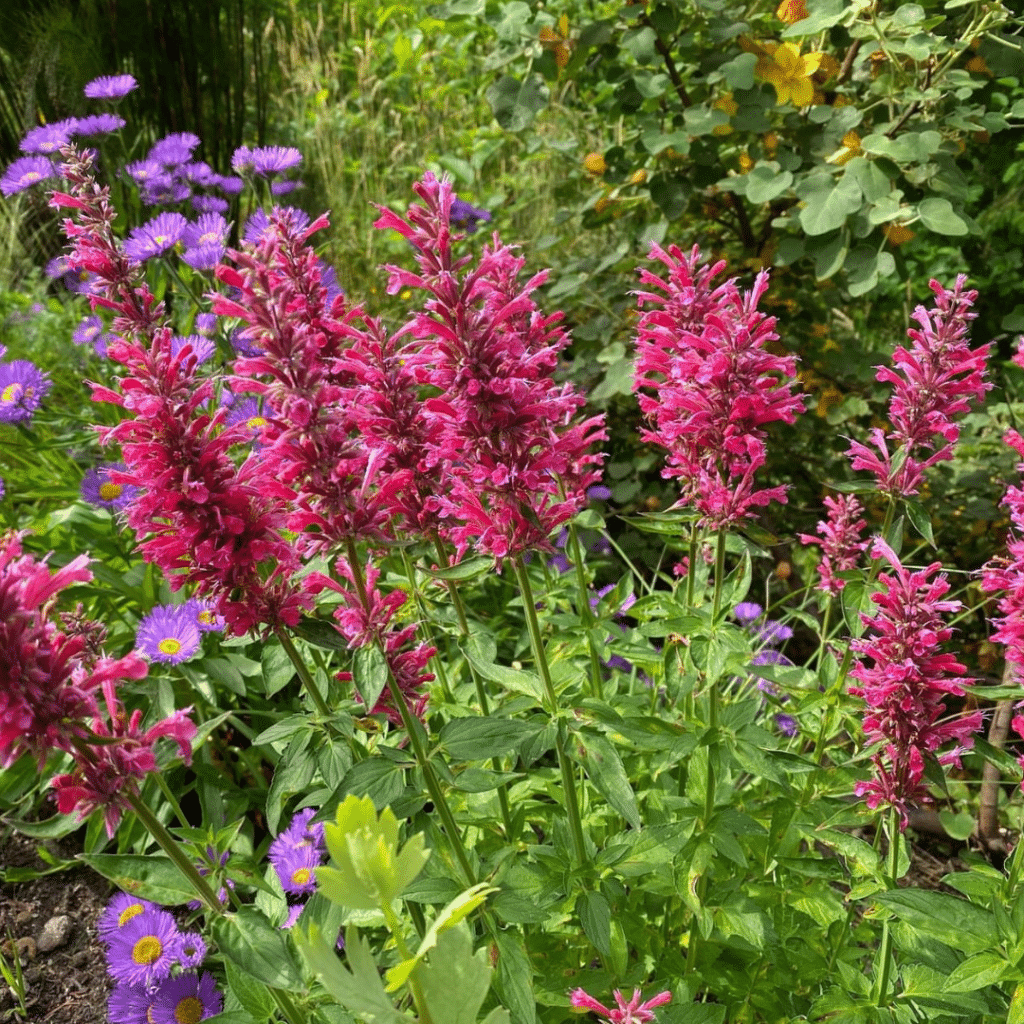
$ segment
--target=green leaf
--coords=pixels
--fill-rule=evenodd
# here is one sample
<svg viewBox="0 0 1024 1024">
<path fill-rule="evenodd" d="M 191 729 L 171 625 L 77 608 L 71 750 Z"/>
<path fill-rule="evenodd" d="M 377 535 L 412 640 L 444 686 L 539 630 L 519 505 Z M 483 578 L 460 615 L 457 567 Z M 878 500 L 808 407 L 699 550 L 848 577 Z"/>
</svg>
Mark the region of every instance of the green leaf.
<svg viewBox="0 0 1024 1024">
<path fill-rule="evenodd" d="M 655 174 L 651 180 L 650 185 L 650 192 L 651 198 L 668 221 L 673 221 L 684 213 L 694 189 L 690 183 L 677 174 Z M 662 149 L 674 144 L 670 141 Z"/>
<path fill-rule="evenodd" d="M 918 213 L 922 222 L 931 230 L 941 234 L 957 236 L 968 234 L 969 230 L 967 223 L 953 211 L 952 205 L 949 200 L 942 198 L 930 198 L 921 201 L 918 205 Z"/>
<path fill-rule="evenodd" d="M 787 27 L 782 33 L 783 38 L 803 37 L 816 34 L 839 23 L 844 18 L 848 5 L 842 0 L 812 0 L 808 7 L 809 14 L 807 18 L 802 19 Z"/>
<path fill-rule="evenodd" d="M 607 961 L 611 956 L 611 910 L 605 897 L 597 892 L 583 892 L 577 899 L 575 908 L 580 920 L 585 934 L 601 956 Z"/>
<path fill-rule="evenodd" d="M 799 214 L 800 223 L 806 233 L 811 236 L 826 234 L 843 226 L 847 216 L 859 210 L 862 204 L 862 195 L 860 187 L 853 175 L 844 175 L 837 183 L 828 172 L 808 175 L 798 188 L 798 194 L 806 204 Z"/>
<path fill-rule="evenodd" d="M 906 889 L 877 895 L 873 898 L 880 906 L 891 911 L 917 931 L 938 940 L 953 949 L 972 954 L 986 951 L 998 942 L 992 914 L 973 904 L 945 893 L 924 890 Z"/>
<path fill-rule="evenodd" d="M 514 750 L 528 737 L 538 732 L 536 724 L 517 719 L 472 717 L 454 719 L 442 727 L 438 741 L 454 761 L 468 761 L 488 759 L 493 756 L 500 756 Z"/>
<path fill-rule="evenodd" d="M 262 912 L 253 906 L 243 906 L 236 912 L 216 917 L 211 924 L 211 932 L 221 954 L 246 974 L 272 987 L 293 991 L 303 989 L 301 974 L 294 961 L 284 933 L 269 922 Z"/>
<path fill-rule="evenodd" d="M 946 980 L 944 991 L 956 993 L 977 991 L 999 983 L 1014 970 L 1013 965 L 1008 963 L 1004 955 L 993 952 L 983 952 L 970 957 L 960 964 Z"/>
<path fill-rule="evenodd" d="M 443 580 L 463 581 L 482 575 L 486 572 L 494 570 L 494 560 L 488 557 L 480 558 L 466 559 L 453 566 L 442 569 L 426 568 L 426 573 L 433 578 Z"/>
<path fill-rule="evenodd" d="M 339 801 L 350 794 L 370 797 L 377 808 L 384 808 L 399 798 L 405 790 L 405 782 L 403 766 L 384 757 L 371 757 L 355 763 L 346 773 L 341 783 L 324 804 L 327 813 L 331 813 Z"/>
<path fill-rule="evenodd" d="M 311 617 L 303 617 L 292 629 L 298 636 L 315 646 L 334 651 L 345 651 L 349 650 L 348 643 L 331 622 Z M 287 659 L 289 655 L 285 653 L 283 658 Z"/>
<path fill-rule="evenodd" d="M 353 681 L 368 710 L 375 707 L 380 696 L 388 683 L 389 669 L 383 652 L 378 645 L 374 643 L 357 649 L 354 654 L 352 667 Z"/>
<path fill-rule="evenodd" d="M 514 132 L 522 131 L 533 123 L 537 113 L 546 106 L 549 96 L 549 91 L 542 78 L 535 74 L 530 74 L 521 82 L 508 75 L 502 77 L 487 90 L 486 98 L 500 126 L 507 131 Z"/>
<path fill-rule="evenodd" d="M 228 988 L 241 1006 L 255 1020 L 263 1022 L 273 1018 L 277 1005 L 264 986 L 252 984 L 251 976 L 244 972 L 230 959 L 225 959 L 224 964 Z"/>
<path fill-rule="evenodd" d="M 634 829 L 639 830 L 642 826 L 636 799 L 619 755 L 612 743 L 602 735 L 586 730 L 581 730 L 570 738 L 569 747 L 574 757 L 585 769 L 590 780 L 608 802 Z"/>
<path fill-rule="evenodd" d="M 445 1024 L 476 1024 L 477 1018 L 489 990 L 493 971 L 488 962 L 488 952 L 485 946 L 473 953 L 471 932 L 466 925 L 461 924 L 443 933 L 428 960 L 417 972 L 417 979 L 432 1018 Z M 508 1012 L 499 1006 L 486 1019 L 491 1024 L 507 1024 Z"/>
<path fill-rule="evenodd" d="M 781 171 L 763 163 L 759 163 L 749 172 L 746 194 L 747 198 L 754 204 L 762 204 L 768 202 L 782 194 L 789 188 L 793 181 L 793 174 L 788 171 Z"/>
<path fill-rule="evenodd" d="M 462 792 L 477 793 L 492 791 L 523 777 L 522 773 L 510 772 L 501 772 L 477 768 L 469 768 L 457 774 L 454 783 L 454 788 Z"/>
<path fill-rule="evenodd" d="M 905 502 L 908 518 L 921 537 L 934 547 L 935 543 L 930 516 L 924 506 L 918 502 L 907 498 Z"/>
<path fill-rule="evenodd" d="M 830 278 L 841 269 L 848 251 L 849 238 L 846 231 L 837 231 L 833 236 L 820 236 L 808 240 L 806 253 L 814 259 L 815 267 L 815 279 L 822 280 Z"/>
<path fill-rule="evenodd" d="M 498 931 L 494 937 L 498 952 L 498 972 L 497 987 L 501 1001 L 511 1012 L 514 1024 L 536 1024 L 536 1000 L 533 984 L 533 971 L 524 949 L 522 937 L 513 931 Z"/>
<path fill-rule="evenodd" d="M 488 681 L 496 683 L 509 691 L 530 696 L 541 706 L 544 702 L 544 688 L 539 676 L 535 673 L 498 665 L 493 662 L 494 654 L 493 640 L 485 634 L 475 633 L 466 639 L 463 649 L 467 659 L 476 672 Z"/>
<path fill-rule="evenodd" d="M 153 855 L 135 855 L 89 854 L 83 853 L 77 857 L 126 892 L 165 906 L 183 905 L 196 897 L 195 891 L 180 871 L 168 857 Z"/>
</svg>

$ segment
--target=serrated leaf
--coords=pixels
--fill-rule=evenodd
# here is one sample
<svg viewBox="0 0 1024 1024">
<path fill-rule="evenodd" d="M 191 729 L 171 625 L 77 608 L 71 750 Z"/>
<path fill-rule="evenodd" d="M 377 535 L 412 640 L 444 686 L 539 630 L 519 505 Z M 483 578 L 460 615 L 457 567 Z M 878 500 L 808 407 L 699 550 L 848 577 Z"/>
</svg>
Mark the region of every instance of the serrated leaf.
<svg viewBox="0 0 1024 1024">
<path fill-rule="evenodd" d="M 611 910 L 605 897 L 599 892 L 583 892 L 577 899 L 575 908 L 582 925 L 584 933 L 603 958 L 607 959 L 611 958 Z"/>
<path fill-rule="evenodd" d="M 168 857 L 154 855 L 83 854 L 77 857 L 126 892 L 165 906 L 183 905 L 196 897 L 196 893 L 180 871 Z"/>
<path fill-rule="evenodd" d="M 388 684 L 389 668 L 383 652 L 376 643 L 359 648 L 354 652 L 352 669 L 353 681 L 368 710 L 375 707 L 381 694 Z"/>
<path fill-rule="evenodd" d="M 292 629 L 301 638 L 314 645 L 328 650 L 345 651 L 349 649 L 347 640 L 341 635 L 333 624 L 326 621 L 304 615 Z"/>
<path fill-rule="evenodd" d="M 610 741 L 602 735 L 584 730 L 571 735 L 569 746 L 573 756 L 584 768 L 590 781 L 609 803 L 634 829 L 639 830 L 642 826 L 635 795 L 618 753 Z"/>
<path fill-rule="evenodd" d="M 535 724 L 516 719 L 472 717 L 453 719 L 443 727 L 439 736 L 439 743 L 455 761 L 483 760 L 508 753 L 516 749 L 521 742 L 538 730 Z"/>
</svg>

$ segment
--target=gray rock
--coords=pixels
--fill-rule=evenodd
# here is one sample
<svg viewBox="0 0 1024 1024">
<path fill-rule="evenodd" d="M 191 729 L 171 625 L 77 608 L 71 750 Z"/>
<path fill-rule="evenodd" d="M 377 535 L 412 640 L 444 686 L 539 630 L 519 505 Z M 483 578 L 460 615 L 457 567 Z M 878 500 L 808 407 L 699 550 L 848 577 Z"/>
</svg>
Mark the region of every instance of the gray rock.
<svg viewBox="0 0 1024 1024">
<path fill-rule="evenodd" d="M 67 915 L 59 915 L 51 918 L 44 925 L 37 939 L 37 947 L 40 952 L 47 952 L 59 948 L 67 943 L 73 930 L 72 919 Z"/>
</svg>

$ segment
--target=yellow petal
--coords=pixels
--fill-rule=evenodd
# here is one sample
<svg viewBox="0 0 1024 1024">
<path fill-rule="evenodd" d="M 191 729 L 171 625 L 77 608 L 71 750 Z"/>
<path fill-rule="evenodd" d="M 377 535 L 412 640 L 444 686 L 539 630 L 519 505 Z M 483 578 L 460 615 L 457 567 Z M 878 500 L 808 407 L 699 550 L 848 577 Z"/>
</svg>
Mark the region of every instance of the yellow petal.
<svg viewBox="0 0 1024 1024">
<path fill-rule="evenodd" d="M 789 83 L 789 91 L 795 106 L 802 107 L 810 104 L 814 95 L 814 89 L 812 84 L 809 79 L 803 78 L 794 78 Z"/>
<path fill-rule="evenodd" d="M 800 69 L 798 73 L 803 77 L 808 77 L 817 71 L 821 63 L 822 59 L 825 55 L 820 52 L 811 52 L 800 57 Z"/>
</svg>

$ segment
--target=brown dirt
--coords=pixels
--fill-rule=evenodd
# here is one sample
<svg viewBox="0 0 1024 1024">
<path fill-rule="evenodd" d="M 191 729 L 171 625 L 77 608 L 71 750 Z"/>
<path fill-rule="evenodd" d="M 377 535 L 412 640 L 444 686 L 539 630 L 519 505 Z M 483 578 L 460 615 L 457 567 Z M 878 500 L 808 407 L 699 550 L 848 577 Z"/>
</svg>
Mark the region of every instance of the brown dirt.
<svg viewBox="0 0 1024 1024">
<path fill-rule="evenodd" d="M 8 934 L 14 939 L 26 983 L 27 1016 L 19 1015 L 19 1005 L 0 976 L 0 1022 L 28 1021 L 32 1024 L 104 1024 L 107 1020 L 107 999 L 112 985 L 107 975 L 103 948 L 96 935 L 95 921 L 111 895 L 111 884 L 83 866 L 21 882 L 0 883 L 0 949 L 11 962 Z M 14 834 L 0 836 L 0 880 L 12 869 L 23 868 L 46 870 L 47 864 L 36 854 L 37 842 Z M 64 915 L 71 919 L 67 941 L 52 951 L 38 950 L 40 936 L 48 920 Z M 73 843 L 48 846 L 57 857 L 70 860 L 76 852 Z"/>
</svg>

